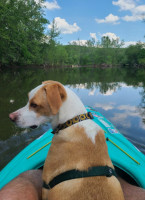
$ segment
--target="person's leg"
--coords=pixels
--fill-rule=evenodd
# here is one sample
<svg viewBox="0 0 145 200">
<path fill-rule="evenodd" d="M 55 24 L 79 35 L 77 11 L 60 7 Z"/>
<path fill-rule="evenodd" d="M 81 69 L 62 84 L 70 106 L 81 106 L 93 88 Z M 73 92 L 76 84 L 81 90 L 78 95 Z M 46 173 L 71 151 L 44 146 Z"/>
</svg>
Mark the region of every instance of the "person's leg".
<svg viewBox="0 0 145 200">
<path fill-rule="evenodd" d="M 3 188 L 0 192 L 0 200 L 41 200 L 42 180 L 42 170 L 32 170 L 23 173 L 13 180 Z M 145 200 L 145 190 L 141 188 L 131 185 L 121 178 L 119 178 L 124 194 L 125 200 Z"/>
<path fill-rule="evenodd" d="M 13 180 L 4 187 L 0 192 L 0 200 L 41 200 L 42 181 L 42 170 L 32 170 L 25 172 L 20 175 Z"/>
<path fill-rule="evenodd" d="M 145 190 L 139 187 L 135 186 L 134 186 L 126 182 L 126 181 L 119 177 L 119 180 L 122 187 L 125 199 L 126 200 L 145 200 Z"/>
</svg>

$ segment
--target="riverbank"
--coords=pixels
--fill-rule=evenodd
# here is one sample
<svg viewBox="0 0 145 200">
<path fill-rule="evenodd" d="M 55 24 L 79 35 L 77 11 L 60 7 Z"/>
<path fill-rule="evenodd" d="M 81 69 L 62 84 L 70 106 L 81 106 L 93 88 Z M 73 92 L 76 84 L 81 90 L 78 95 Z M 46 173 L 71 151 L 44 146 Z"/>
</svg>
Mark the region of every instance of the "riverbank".
<svg viewBox="0 0 145 200">
<path fill-rule="evenodd" d="M 130 64 L 118 65 L 120 64 L 116 65 L 113 65 L 109 64 L 111 65 L 104 63 L 100 64 L 88 65 L 53 65 L 43 64 L 39 65 L 35 64 L 27 65 L 8 65 L 8 66 L 6 65 L 0 66 L 0 71 L 2 71 L 6 69 L 13 69 L 17 70 L 17 69 L 19 70 L 20 68 L 31 69 L 45 69 L 43 70 L 50 69 L 57 69 L 74 68 L 96 68 L 100 69 L 115 68 L 124 68 L 128 69 L 126 68 L 135 69 L 145 69 L 145 65 L 139 65 L 135 64 L 132 66 L 128 65 Z"/>
<path fill-rule="evenodd" d="M 105 48 L 89 47 L 73 45 L 56 45 L 53 49 L 49 48 L 49 44 L 48 46 L 48 50 L 50 50 L 44 54 L 38 55 L 42 58 L 37 61 L 37 59 L 31 60 L 29 62 L 23 58 L 20 60 L 15 61 L 7 62 L 5 64 L 1 62 L 0 66 L 7 67 L 7 66 L 16 67 L 14 66 L 20 67 L 24 66 L 22 67 L 42 68 L 46 69 L 53 68 L 73 68 L 84 67 L 105 68 L 135 68 L 140 69 L 145 68 L 145 49 L 143 44 L 138 43 L 137 45 L 131 46 L 127 48 Z"/>
</svg>

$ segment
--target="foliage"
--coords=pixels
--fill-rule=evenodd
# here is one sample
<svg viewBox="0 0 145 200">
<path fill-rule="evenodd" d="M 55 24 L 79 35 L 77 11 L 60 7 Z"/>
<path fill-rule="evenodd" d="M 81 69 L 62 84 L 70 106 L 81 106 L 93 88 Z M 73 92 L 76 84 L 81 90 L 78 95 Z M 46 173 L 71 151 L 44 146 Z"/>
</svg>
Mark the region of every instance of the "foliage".
<svg viewBox="0 0 145 200">
<path fill-rule="evenodd" d="M 51 27 L 47 33 L 46 30 L 46 26 L 49 22 L 45 18 L 42 7 L 43 0 L 41 0 L 37 4 L 35 0 L 1 0 L 0 3 L 0 65 L 28 65 L 32 64 L 48 66 L 54 67 L 63 66 L 88 66 L 92 65 L 98 67 L 102 67 L 104 68 L 112 66 L 127 66 L 142 68 L 140 67 L 145 67 L 145 47 L 142 43 L 138 43 L 134 46 L 130 46 L 127 48 L 123 48 L 124 42 L 118 39 L 111 39 L 107 36 L 102 37 L 101 41 L 97 41 L 93 38 L 82 45 L 81 40 L 72 43 L 67 45 L 61 45 L 58 41 L 60 34 L 60 32 L 54 19 L 49 27 Z"/>
<path fill-rule="evenodd" d="M 40 48 L 41 44 L 40 42 L 44 35 L 45 24 L 49 22 L 44 18 L 42 9 L 40 3 L 36 3 L 35 0 L 25 0 L 27 1 L 19 0 L 1 0 L 0 3 L 0 63 L 3 64 L 23 64 L 40 63 L 41 58 L 40 53 Z"/>
<path fill-rule="evenodd" d="M 72 64 L 84 66 L 82 65 L 92 65 L 106 67 L 114 66 L 125 67 L 135 67 L 140 68 L 145 67 L 145 44 L 141 43 L 136 43 L 138 44 L 130 46 L 126 48 L 122 48 L 123 42 L 122 40 L 121 44 L 118 40 L 112 40 L 112 41 L 107 37 L 105 38 L 103 37 L 99 46 L 94 46 L 90 45 L 86 46 L 70 45 L 64 47 L 67 51 L 69 64 L 74 65 Z"/>
<path fill-rule="evenodd" d="M 112 39 L 112 40 L 107 36 L 103 36 L 101 40 L 101 47 L 106 48 L 119 48 L 123 46 L 124 45 L 124 41 L 122 40 L 120 43 L 119 38 L 116 39 Z"/>
<path fill-rule="evenodd" d="M 145 45 L 141 43 L 137 43 L 134 47 L 133 45 L 129 47 L 126 49 L 127 61 L 128 63 L 127 64 L 131 66 L 137 66 L 137 67 L 141 66 L 145 66 Z"/>
<path fill-rule="evenodd" d="M 51 25 L 50 31 L 48 32 L 49 38 L 49 44 L 55 46 L 57 44 L 57 40 L 56 40 L 60 34 L 60 32 L 55 21 L 55 19 L 54 19 Z"/>
<path fill-rule="evenodd" d="M 57 27 L 57 25 L 54 19 L 53 22 L 52 22 L 50 30 L 48 32 L 46 38 L 47 36 L 47 41 L 44 41 L 43 48 L 44 46 L 42 54 L 43 56 L 43 64 L 46 64 L 52 66 L 64 64 L 64 60 L 65 60 L 64 58 L 66 54 L 65 50 L 63 49 L 62 45 L 60 45 L 57 41 L 58 36 L 59 38 L 60 32 Z"/>
</svg>

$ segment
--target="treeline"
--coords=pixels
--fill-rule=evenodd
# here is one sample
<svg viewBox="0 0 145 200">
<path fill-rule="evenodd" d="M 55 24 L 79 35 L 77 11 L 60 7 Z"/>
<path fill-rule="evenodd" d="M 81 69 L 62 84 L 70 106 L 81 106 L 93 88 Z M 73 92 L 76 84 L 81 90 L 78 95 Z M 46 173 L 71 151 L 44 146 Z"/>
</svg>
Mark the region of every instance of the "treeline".
<svg viewBox="0 0 145 200">
<path fill-rule="evenodd" d="M 141 68 L 145 67 L 145 45 L 141 43 L 137 43 L 136 45 L 123 48 L 123 41 L 120 42 L 118 39 L 114 40 L 109 39 L 109 37 L 102 37 L 101 41 L 96 44 L 94 40 L 88 40 L 83 47 L 79 41 L 66 45 L 62 45 L 57 41 L 60 33 L 54 20 L 50 30 L 46 34 L 46 27 L 49 22 L 44 15 L 44 11 L 42 7 L 43 0 L 41 0 L 37 4 L 35 0 L 1 0 L 0 3 L 0 66 L 7 65 L 42 65 L 46 67 L 75 66 L 88 66 L 92 65 L 97 67 L 124 66 L 128 66 Z"/>
<path fill-rule="evenodd" d="M 67 46 L 57 45 L 53 51 L 53 52 L 55 56 L 53 56 L 49 59 L 47 64 L 53 66 L 71 65 L 72 66 L 86 66 L 103 67 L 103 68 L 115 66 L 122 67 L 134 67 L 141 68 L 145 67 L 145 49 L 143 44 L 139 43 L 133 46 L 129 46 L 128 48 L 116 48 L 96 47 L 81 46 L 75 45 L 65 45 Z"/>
</svg>

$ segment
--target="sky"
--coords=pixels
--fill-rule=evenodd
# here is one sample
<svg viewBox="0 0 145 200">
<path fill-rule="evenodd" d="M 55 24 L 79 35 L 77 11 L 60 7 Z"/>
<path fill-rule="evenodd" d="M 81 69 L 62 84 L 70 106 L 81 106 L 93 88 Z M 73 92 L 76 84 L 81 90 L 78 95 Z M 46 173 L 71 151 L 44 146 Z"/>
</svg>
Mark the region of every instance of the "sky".
<svg viewBox="0 0 145 200">
<path fill-rule="evenodd" d="M 45 11 L 46 17 L 50 23 L 47 27 L 48 31 L 51 27 L 51 24 L 54 18 L 58 28 L 62 32 L 59 39 L 60 43 L 64 44 L 68 44 L 70 42 L 80 40 L 82 44 L 87 40 L 94 38 L 96 42 L 100 40 L 102 36 L 108 36 L 112 39 L 117 39 L 124 40 L 126 46 L 131 45 L 129 44 L 134 44 L 139 41 L 145 42 L 145 22 L 142 21 L 145 16 L 145 0 L 85 0 L 46 0 L 44 4 L 45 4 Z"/>
</svg>

